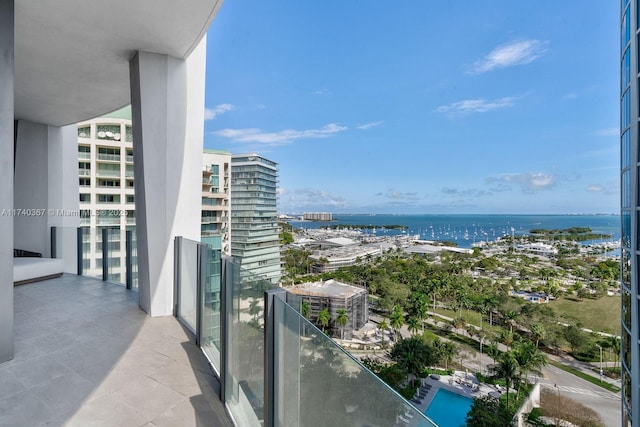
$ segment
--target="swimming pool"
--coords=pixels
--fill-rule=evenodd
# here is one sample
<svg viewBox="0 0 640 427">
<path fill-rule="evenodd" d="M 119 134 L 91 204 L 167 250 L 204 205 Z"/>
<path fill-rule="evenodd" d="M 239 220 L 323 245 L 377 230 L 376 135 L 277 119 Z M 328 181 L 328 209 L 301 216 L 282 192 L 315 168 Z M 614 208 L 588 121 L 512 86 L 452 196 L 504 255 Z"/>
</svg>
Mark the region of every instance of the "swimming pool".
<svg viewBox="0 0 640 427">
<path fill-rule="evenodd" d="M 462 427 L 466 426 L 466 415 L 470 409 L 473 403 L 472 399 L 462 396 L 444 389 L 440 388 L 437 392 L 424 414 L 427 416 L 440 427 Z"/>
</svg>

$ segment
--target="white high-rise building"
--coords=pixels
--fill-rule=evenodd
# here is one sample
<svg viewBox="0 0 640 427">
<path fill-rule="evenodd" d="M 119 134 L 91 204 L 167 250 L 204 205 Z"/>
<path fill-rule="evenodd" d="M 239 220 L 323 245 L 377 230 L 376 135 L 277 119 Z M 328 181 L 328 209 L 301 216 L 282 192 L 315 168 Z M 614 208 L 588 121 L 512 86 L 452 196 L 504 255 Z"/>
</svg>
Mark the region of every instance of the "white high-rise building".
<svg viewBox="0 0 640 427">
<path fill-rule="evenodd" d="M 107 115 L 78 124 L 78 173 L 81 226 L 86 227 L 83 238 L 83 274 L 94 276 L 102 276 L 102 230 L 106 228 L 119 231 L 110 231 L 109 260 L 110 271 L 107 277 L 111 280 L 124 282 L 123 272 L 126 259 L 124 231 L 135 227 L 135 206 L 133 156 L 133 141 L 130 106 Z"/>
<path fill-rule="evenodd" d="M 240 262 L 242 269 L 273 283 L 279 283 L 281 275 L 281 264 L 279 234 L 279 229 L 277 215 L 277 191 L 278 174 L 277 163 L 256 154 L 240 154 L 231 156 L 231 190 L 232 194 L 231 213 L 231 255 Z"/>
<path fill-rule="evenodd" d="M 203 155 L 202 202 L 201 234 L 203 243 L 207 243 L 216 249 L 220 248 L 225 255 L 231 255 L 231 191 L 230 187 L 231 159 L 231 153 L 225 151 L 205 149 Z"/>
</svg>

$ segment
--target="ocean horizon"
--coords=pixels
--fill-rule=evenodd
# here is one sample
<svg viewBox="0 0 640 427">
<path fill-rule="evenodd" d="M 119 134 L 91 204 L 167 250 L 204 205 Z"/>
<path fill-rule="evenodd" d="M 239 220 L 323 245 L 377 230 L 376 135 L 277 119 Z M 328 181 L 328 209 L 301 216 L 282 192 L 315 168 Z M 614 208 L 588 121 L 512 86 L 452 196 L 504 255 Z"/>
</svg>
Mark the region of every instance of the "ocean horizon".
<svg viewBox="0 0 640 427">
<path fill-rule="evenodd" d="M 531 229 L 564 229 L 574 227 L 588 227 L 595 233 L 613 236 L 605 241 L 615 241 L 620 239 L 620 215 L 611 214 L 481 214 L 334 214 L 331 222 L 288 220 L 294 228 L 305 229 L 314 229 L 329 225 L 340 225 L 346 227 L 364 226 L 371 227 L 362 229 L 362 233 L 391 236 L 401 234 L 419 235 L 422 240 L 435 240 L 455 242 L 460 247 L 468 248 L 481 241 L 492 241 L 507 235 L 522 236 L 530 233 Z M 404 230 L 385 228 L 385 226 L 406 226 Z M 583 243 L 596 243 L 592 241 Z"/>
</svg>

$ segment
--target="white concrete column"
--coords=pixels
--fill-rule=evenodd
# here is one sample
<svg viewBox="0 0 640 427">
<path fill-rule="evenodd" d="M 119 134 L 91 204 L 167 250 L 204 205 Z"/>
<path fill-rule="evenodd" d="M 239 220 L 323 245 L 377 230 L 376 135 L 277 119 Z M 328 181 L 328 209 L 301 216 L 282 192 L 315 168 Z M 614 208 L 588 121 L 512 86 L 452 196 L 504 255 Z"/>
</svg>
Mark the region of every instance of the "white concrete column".
<svg viewBox="0 0 640 427">
<path fill-rule="evenodd" d="M 16 124 L 17 141 L 15 146 L 14 203 L 17 214 L 14 218 L 14 247 L 20 249 L 42 253 L 44 257 L 49 255 L 48 244 L 48 233 L 46 212 L 48 201 L 48 125 L 22 120 L 18 120 Z M 44 214 L 40 211 L 44 209 Z"/>
<path fill-rule="evenodd" d="M 19 214 L 14 217 L 14 247 L 41 253 L 46 257 L 51 256 L 50 239 L 50 226 L 58 226 L 59 258 L 65 259 L 65 272 L 76 273 L 76 228 L 79 224 L 78 208 L 79 206 L 77 164 L 77 133 L 75 125 L 60 127 L 20 120 L 16 124 L 14 205 Z"/>
<path fill-rule="evenodd" d="M 140 307 L 152 316 L 172 315 L 173 311 L 173 287 L 174 271 L 173 246 L 176 235 L 195 240 L 200 240 L 201 172 L 203 142 L 205 42 L 204 40 L 185 61 L 165 55 L 139 51 L 130 62 L 130 71 L 134 150 L 135 194 Z"/>
<path fill-rule="evenodd" d="M 0 213 L 5 209 L 9 210 L 13 209 L 14 120 L 14 0 L 2 0 L 0 4 Z M 0 281 L 0 363 L 12 359 L 14 350 L 13 343 L 14 311 L 13 282 L 13 217 L 9 215 L 0 215 Z"/>
<path fill-rule="evenodd" d="M 77 125 L 71 125 L 62 127 L 48 126 L 48 198 L 47 227 L 48 231 L 53 226 L 57 227 L 57 258 L 64 259 L 64 272 L 77 274 L 77 228 L 80 224 L 79 211 L 78 149 Z M 50 248 L 50 240 L 47 240 L 47 247 Z"/>
</svg>

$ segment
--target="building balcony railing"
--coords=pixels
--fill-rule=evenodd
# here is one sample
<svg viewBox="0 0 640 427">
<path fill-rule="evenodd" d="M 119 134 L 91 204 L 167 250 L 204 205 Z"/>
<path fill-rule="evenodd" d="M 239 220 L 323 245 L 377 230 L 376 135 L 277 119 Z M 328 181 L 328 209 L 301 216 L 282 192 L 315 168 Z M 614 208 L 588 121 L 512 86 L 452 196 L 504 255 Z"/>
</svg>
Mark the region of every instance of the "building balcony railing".
<svg viewBox="0 0 640 427">
<path fill-rule="evenodd" d="M 110 154 L 98 153 L 96 159 L 97 157 L 97 160 L 109 161 L 120 162 L 121 158 L 120 154 Z"/>
<path fill-rule="evenodd" d="M 133 161 L 133 155 L 127 155 L 126 158 L 126 162 L 129 163 L 133 163 L 134 159 Z"/>
<path fill-rule="evenodd" d="M 87 152 L 79 152 L 78 155 L 78 159 L 81 160 L 90 160 L 91 158 L 91 154 Z"/>
<path fill-rule="evenodd" d="M 79 169 L 78 171 L 78 175 L 81 176 L 90 176 L 91 174 L 91 173 L 90 169 Z"/>
<path fill-rule="evenodd" d="M 196 336 L 196 341 L 207 356 L 220 378 L 222 399 L 239 426 L 257 426 L 317 425 L 317 420 L 326 421 L 326 425 L 374 425 L 395 426 L 409 418 L 414 426 L 436 427 L 427 417 L 379 379 L 299 313 L 301 304 L 300 298 L 275 284 L 253 275 L 228 259 L 222 259 L 220 252 L 200 243 L 177 237 L 175 244 L 176 267 L 177 317 Z M 245 308 L 251 305 L 257 307 L 256 314 L 248 315 Z M 319 399 L 318 396 L 332 397 Z"/>
<path fill-rule="evenodd" d="M 51 254 L 54 259 L 57 253 L 61 253 L 69 241 L 76 240 L 77 254 L 77 274 L 100 278 L 104 280 L 122 282 L 129 289 L 137 289 L 138 285 L 137 248 L 135 227 L 123 230 L 118 227 L 89 228 L 90 218 L 86 217 L 80 217 L 81 227 L 52 227 L 51 234 Z M 117 220 L 119 226 L 120 217 L 113 218 L 109 217 L 104 218 L 97 216 L 98 225 L 110 225 L 110 220 Z"/>
<path fill-rule="evenodd" d="M 101 177 L 120 177 L 120 170 L 111 170 L 97 169 L 96 172 L 96 176 Z"/>
</svg>

